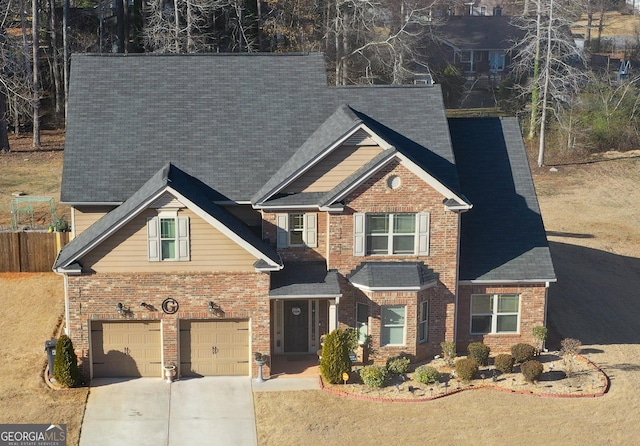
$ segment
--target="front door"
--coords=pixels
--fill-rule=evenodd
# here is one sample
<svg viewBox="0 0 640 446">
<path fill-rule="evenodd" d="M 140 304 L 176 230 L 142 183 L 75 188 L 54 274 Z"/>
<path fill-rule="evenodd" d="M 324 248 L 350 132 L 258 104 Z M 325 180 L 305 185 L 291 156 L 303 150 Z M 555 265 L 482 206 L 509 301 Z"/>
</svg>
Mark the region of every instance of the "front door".
<svg viewBox="0 0 640 446">
<path fill-rule="evenodd" d="M 308 342 L 309 317 L 308 314 L 308 301 L 304 300 L 297 300 L 293 301 L 284 301 L 284 353 L 307 353 L 309 349 Z"/>
</svg>

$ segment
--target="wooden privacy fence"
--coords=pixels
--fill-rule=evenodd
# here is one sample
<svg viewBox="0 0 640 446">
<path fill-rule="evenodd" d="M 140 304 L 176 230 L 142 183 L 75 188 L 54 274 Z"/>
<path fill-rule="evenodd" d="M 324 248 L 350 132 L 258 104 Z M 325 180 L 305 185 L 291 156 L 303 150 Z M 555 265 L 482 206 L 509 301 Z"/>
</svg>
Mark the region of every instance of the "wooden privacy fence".
<svg viewBox="0 0 640 446">
<path fill-rule="evenodd" d="M 0 272 L 50 272 L 59 250 L 69 241 L 69 233 L 65 232 L 2 232 L 0 235 Z"/>
</svg>

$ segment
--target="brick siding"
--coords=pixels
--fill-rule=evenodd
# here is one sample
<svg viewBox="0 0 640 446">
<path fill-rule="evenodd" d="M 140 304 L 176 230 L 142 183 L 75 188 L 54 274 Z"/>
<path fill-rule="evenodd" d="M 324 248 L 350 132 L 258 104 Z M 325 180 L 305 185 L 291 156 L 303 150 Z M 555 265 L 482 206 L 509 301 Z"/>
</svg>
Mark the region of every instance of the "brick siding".
<svg viewBox="0 0 640 446">
<path fill-rule="evenodd" d="M 69 277 L 68 291 L 69 305 L 69 329 L 84 375 L 89 376 L 90 342 L 89 338 L 90 324 L 93 320 L 110 321 L 126 320 L 130 321 L 159 320 L 162 325 L 164 363 L 179 365 L 178 339 L 179 319 L 200 320 L 221 320 L 208 311 L 208 303 L 213 300 L 224 312 L 224 319 L 250 319 L 250 351 L 271 355 L 269 336 L 269 275 L 261 273 L 241 273 L 135 274 L 98 274 Z M 165 314 L 161 309 L 162 302 L 168 298 L 174 298 L 179 304 L 179 311 L 174 314 Z M 125 318 L 116 312 L 117 302 L 130 309 L 130 314 Z M 155 307 L 158 311 L 150 311 L 140 306 L 142 301 Z M 252 376 L 257 376 L 258 367 L 252 362 Z M 268 364 L 264 369 L 265 375 L 269 373 Z"/>
</svg>

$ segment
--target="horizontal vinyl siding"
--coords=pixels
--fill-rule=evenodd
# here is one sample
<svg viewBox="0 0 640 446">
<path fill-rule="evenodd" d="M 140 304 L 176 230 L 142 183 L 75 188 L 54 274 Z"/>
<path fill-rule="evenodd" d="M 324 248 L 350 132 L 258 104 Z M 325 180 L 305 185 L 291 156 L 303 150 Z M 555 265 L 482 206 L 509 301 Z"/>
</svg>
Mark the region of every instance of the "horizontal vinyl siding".
<svg viewBox="0 0 640 446">
<path fill-rule="evenodd" d="M 73 208 L 74 216 L 74 236 L 78 235 L 113 209 L 113 206 L 84 206 L 79 208 Z"/>
<path fill-rule="evenodd" d="M 378 146 L 341 146 L 335 150 L 313 167 L 300 178 L 287 187 L 284 192 L 323 192 L 332 190 L 341 182 L 379 154 L 383 150 Z"/>
<path fill-rule="evenodd" d="M 92 269 L 98 272 L 128 272 L 193 271 L 254 271 L 253 264 L 256 258 L 212 226 L 189 210 L 185 208 L 178 216 L 188 216 L 190 220 L 190 231 L 191 261 L 170 261 L 152 262 L 148 261 L 147 228 L 147 217 L 157 216 L 156 210 L 148 210 L 135 218 L 80 261 L 85 269 Z"/>
</svg>

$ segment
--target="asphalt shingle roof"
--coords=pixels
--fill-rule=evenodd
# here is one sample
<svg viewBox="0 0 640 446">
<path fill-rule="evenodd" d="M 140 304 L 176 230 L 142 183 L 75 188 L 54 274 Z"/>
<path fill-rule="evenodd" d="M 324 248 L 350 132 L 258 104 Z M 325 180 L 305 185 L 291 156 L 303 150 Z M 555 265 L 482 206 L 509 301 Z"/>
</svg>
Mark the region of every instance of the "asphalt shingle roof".
<svg viewBox="0 0 640 446">
<path fill-rule="evenodd" d="M 370 288 L 384 288 L 389 289 L 412 288 L 420 288 L 429 283 L 436 281 L 438 277 L 434 272 L 421 262 L 364 262 L 356 268 L 356 270 L 347 278 L 351 283 Z"/>
<path fill-rule="evenodd" d="M 157 172 L 137 191 L 130 198 L 100 219 L 76 237 L 61 250 L 54 264 L 54 268 L 66 267 L 73 263 L 86 252 L 94 247 L 104 236 L 108 236 L 122 224 L 143 210 L 168 186 L 177 191 L 219 222 L 231 230 L 243 240 L 264 255 L 263 261 L 266 266 L 267 259 L 276 264 L 281 264 L 281 260 L 277 252 L 252 233 L 248 226 L 220 206 L 214 204 L 212 200 L 218 194 L 196 179 L 172 165 L 168 163 Z"/>
<path fill-rule="evenodd" d="M 531 280 L 556 281 L 545 231 L 519 125 L 516 118 L 449 118 L 449 124 L 462 190 L 475 206 L 462 215 L 461 224 L 460 263 L 460 280 L 505 281 L 522 281 Z"/>
<path fill-rule="evenodd" d="M 327 270 L 325 262 L 319 261 L 314 262 L 286 262 L 284 267 L 281 271 L 271 273 L 271 289 L 269 294 L 273 297 L 298 296 L 337 296 L 341 295 L 340 287 L 338 281 L 337 271 L 333 270 Z"/>
<path fill-rule="evenodd" d="M 462 50 L 507 50 L 523 39 L 526 34 L 526 31 L 513 24 L 514 18 L 509 16 L 449 16 L 443 25 L 437 29 L 441 39 L 450 44 Z"/>
<path fill-rule="evenodd" d="M 428 167 L 439 179 L 457 189 L 453 155 L 439 86 L 395 86 L 327 87 L 324 58 L 321 54 L 247 55 L 82 55 L 73 55 L 61 201 L 67 203 L 120 203 L 125 201 L 165 164 L 170 162 L 219 192 L 224 200 L 249 201 L 342 104 L 346 104 L 411 141 L 415 150 L 423 151 L 424 163 L 431 159 L 446 162 Z"/>
</svg>

